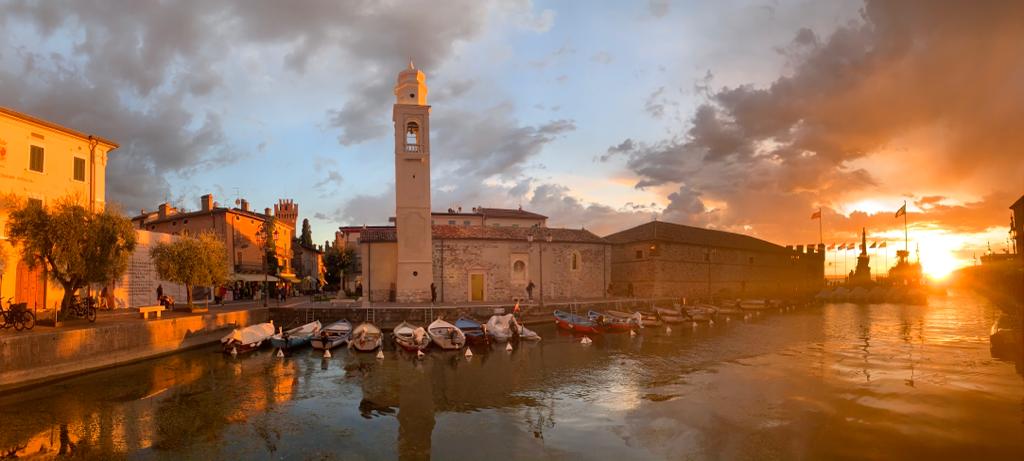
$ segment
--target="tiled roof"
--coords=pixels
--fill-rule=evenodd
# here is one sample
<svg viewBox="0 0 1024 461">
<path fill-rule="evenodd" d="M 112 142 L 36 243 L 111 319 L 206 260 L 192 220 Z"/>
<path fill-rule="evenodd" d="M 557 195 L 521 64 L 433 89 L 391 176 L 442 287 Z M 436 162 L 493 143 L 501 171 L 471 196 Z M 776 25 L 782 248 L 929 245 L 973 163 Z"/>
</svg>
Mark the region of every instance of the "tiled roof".
<svg viewBox="0 0 1024 461">
<path fill-rule="evenodd" d="M 552 242 L 561 242 L 607 244 L 604 239 L 584 229 L 543 228 L 502 226 L 498 227 L 434 225 L 432 229 L 432 239 L 457 240 L 508 240 L 527 241 L 529 235 L 533 235 L 535 242 L 546 241 L 546 237 L 550 234 Z M 360 233 L 360 242 L 397 242 L 397 233 L 394 227 L 383 229 L 368 229 Z"/>
<path fill-rule="evenodd" d="M 486 218 L 518 218 L 541 219 L 546 219 L 549 217 L 520 209 L 487 208 L 479 207 L 474 210 Z"/>
<path fill-rule="evenodd" d="M 504 226 L 498 227 L 434 225 L 433 230 L 433 239 L 468 239 L 491 240 L 517 240 L 526 241 L 529 235 L 533 235 L 535 242 L 546 241 L 546 237 L 550 234 L 552 242 L 595 243 L 602 244 L 607 243 L 604 239 L 584 229 L 547 228 L 533 227 L 518 227 Z"/>
<path fill-rule="evenodd" d="M 614 244 L 630 243 L 655 240 L 704 246 L 731 248 L 767 252 L 785 252 L 790 251 L 784 247 L 750 236 L 728 232 L 695 227 L 660 221 L 654 221 L 606 236 L 605 239 Z"/>
</svg>

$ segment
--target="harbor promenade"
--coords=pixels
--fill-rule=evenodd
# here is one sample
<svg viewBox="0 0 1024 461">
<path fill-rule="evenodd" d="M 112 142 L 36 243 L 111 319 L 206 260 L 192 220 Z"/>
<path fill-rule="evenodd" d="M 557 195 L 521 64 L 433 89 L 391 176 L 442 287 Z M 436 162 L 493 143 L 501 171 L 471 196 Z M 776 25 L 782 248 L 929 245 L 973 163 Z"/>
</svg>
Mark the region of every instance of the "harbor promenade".
<svg viewBox="0 0 1024 461">
<path fill-rule="evenodd" d="M 165 355 L 216 342 L 232 329 L 273 320 L 276 325 L 286 328 L 316 320 L 327 323 L 346 318 L 354 323 L 369 321 L 388 331 L 402 321 L 425 324 L 439 317 L 453 320 L 461 316 L 472 316 L 482 321 L 496 313 L 512 313 L 516 302 L 450 304 L 442 305 L 382 303 L 367 304 L 351 301 L 327 300 L 315 301 L 310 297 L 293 297 L 284 301 L 270 300 L 266 308 L 259 302 L 250 300 L 229 302 L 222 305 L 209 305 L 208 313 L 164 312 L 161 318 L 144 320 L 136 309 L 99 312 L 95 323 L 73 318 L 62 322 L 60 327 L 38 325 L 32 330 L 17 332 L 9 329 L 0 331 L 0 390 L 18 388 Z M 668 299 L 613 298 L 569 301 L 561 300 L 542 304 L 526 301 L 520 302 L 520 317 L 525 324 L 548 323 L 554 310 L 584 313 L 591 309 L 606 309 L 632 311 L 670 305 L 678 300 Z"/>
</svg>

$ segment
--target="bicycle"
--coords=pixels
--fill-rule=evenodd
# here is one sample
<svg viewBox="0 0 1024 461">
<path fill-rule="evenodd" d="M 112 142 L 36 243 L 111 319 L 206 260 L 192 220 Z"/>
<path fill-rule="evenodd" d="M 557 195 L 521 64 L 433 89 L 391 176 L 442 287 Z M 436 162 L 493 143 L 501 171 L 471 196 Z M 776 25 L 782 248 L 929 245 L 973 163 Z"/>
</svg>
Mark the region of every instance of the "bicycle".
<svg viewBox="0 0 1024 461">
<path fill-rule="evenodd" d="M 65 318 L 69 315 L 73 315 L 80 318 L 85 317 L 90 323 L 95 322 L 97 313 L 96 300 L 88 295 L 84 299 L 76 294 L 73 298 L 71 304 L 64 314 Z"/>
<path fill-rule="evenodd" d="M 12 327 L 17 331 L 25 330 L 31 330 L 34 326 L 36 322 L 35 316 L 27 307 L 27 303 L 12 303 L 12 298 L 7 298 L 7 303 L 8 307 L 5 311 L 0 304 L 0 315 L 3 321 L 0 327 L 4 329 Z"/>
</svg>

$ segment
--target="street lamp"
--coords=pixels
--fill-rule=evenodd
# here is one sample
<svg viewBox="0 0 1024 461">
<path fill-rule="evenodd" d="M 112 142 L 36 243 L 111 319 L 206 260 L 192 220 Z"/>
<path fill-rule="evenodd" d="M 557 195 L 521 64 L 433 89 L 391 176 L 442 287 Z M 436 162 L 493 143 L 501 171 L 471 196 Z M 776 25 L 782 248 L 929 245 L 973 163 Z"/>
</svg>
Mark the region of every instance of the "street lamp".
<svg viewBox="0 0 1024 461">
<path fill-rule="evenodd" d="M 263 306 L 268 308 L 268 296 L 269 298 L 267 260 L 268 248 L 270 241 L 267 234 L 267 226 L 263 225 L 256 233 L 256 238 L 259 246 L 262 250 L 261 261 L 262 272 L 264 273 Z M 278 232 L 275 228 L 271 234 L 271 235 L 275 241 L 278 236 Z"/>
</svg>

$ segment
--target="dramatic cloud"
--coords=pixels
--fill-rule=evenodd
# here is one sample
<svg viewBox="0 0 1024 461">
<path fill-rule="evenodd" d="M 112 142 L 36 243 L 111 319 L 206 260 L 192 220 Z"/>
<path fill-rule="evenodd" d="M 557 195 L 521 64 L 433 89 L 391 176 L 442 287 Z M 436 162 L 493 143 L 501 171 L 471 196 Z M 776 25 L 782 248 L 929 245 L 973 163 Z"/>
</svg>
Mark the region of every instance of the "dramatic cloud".
<svg viewBox="0 0 1024 461">
<path fill-rule="evenodd" d="M 436 113 L 432 120 L 433 138 L 438 140 L 432 147 L 434 156 L 445 170 L 453 170 L 463 182 L 468 179 L 482 180 L 495 175 L 514 177 L 518 175 L 526 162 L 537 155 L 549 144 L 559 137 L 576 129 L 574 121 L 564 119 L 554 120 L 535 126 L 522 126 L 513 116 L 512 106 L 506 103 L 478 113 L 471 113 L 452 109 Z"/>
<path fill-rule="evenodd" d="M 637 188 L 679 185 L 679 191 L 671 194 L 666 214 L 677 214 L 692 223 L 735 229 L 749 229 L 762 236 L 783 241 L 793 235 L 792 222 L 806 221 L 810 211 L 820 205 L 836 208 L 864 193 L 902 195 L 911 190 L 935 191 L 950 190 L 979 201 L 951 207 L 925 198 L 923 220 L 951 228 L 979 229 L 1002 223 L 1003 213 L 995 213 L 989 200 L 1001 200 L 1004 208 L 1012 201 L 1012 194 L 994 193 L 992 184 L 1007 184 L 1024 177 L 1024 133 L 1013 125 L 1024 117 L 1024 82 L 1024 5 L 1012 2 L 867 2 L 860 22 L 839 28 L 825 39 L 806 29 L 797 30 L 793 42 L 782 50 L 789 61 L 787 73 L 762 89 L 748 84 L 709 92 L 709 100 L 696 109 L 684 134 L 647 144 L 630 139 L 609 148 L 602 160 L 624 157 L 628 168 L 640 177 Z M 645 109 L 655 117 L 664 109 L 655 102 L 656 90 Z M 890 220 L 874 224 L 887 227 L 894 225 Z"/>
</svg>

